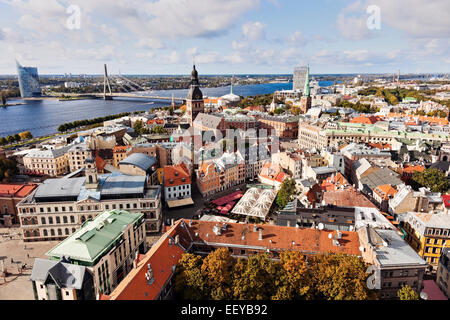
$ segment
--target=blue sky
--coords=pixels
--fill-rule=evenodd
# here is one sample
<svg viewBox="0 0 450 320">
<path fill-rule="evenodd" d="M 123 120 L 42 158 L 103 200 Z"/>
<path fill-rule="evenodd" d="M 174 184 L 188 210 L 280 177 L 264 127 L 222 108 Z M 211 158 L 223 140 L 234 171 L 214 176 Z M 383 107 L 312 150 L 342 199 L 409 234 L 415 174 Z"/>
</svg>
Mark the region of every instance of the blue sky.
<svg viewBox="0 0 450 320">
<path fill-rule="evenodd" d="M 136 74 L 185 74 L 190 72 L 193 60 L 197 64 L 199 72 L 205 74 L 242 74 L 291 73 L 295 66 L 310 63 L 312 73 L 392 73 L 400 69 L 402 73 L 431 72 L 450 72 L 450 0 L 333 0 L 302 1 L 292 0 L 54 0 L 0 0 L 0 74 L 15 74 L 14 58 L 24 65 L 38 66 L 40 74 L 69 73 L 99 74 L 106 62 L 111 73 Z M 79 19 L 66 11 L 72 4 L 80 11 Z M 379 22 L 380 28 L 368 29 L 367 20 Z M 68 29 L 68 22 L 80 22 L 80 28 Z M 379 15 L 366 12 L 369 6 L 375 6 Z"/>
</svg>

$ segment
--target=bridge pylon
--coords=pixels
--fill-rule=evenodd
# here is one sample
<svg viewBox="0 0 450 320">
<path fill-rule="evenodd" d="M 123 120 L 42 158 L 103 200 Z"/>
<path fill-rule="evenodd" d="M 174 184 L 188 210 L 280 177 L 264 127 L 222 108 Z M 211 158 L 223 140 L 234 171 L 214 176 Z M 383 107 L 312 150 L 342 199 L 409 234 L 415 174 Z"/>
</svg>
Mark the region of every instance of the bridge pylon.
<svg viewBox="0 0 450 320">
<path fill-rule="evenodd" d="M 104 96 L 103 94 L 104 100 L 112 100 L 112 93 L 109 79 L 107 70 L 107 66 L 108 65 L 104 64 Z M 110 95 L 107 95 L 106 90 L 106 86 L 108 86 L 109 94 Z"/>
</svg>

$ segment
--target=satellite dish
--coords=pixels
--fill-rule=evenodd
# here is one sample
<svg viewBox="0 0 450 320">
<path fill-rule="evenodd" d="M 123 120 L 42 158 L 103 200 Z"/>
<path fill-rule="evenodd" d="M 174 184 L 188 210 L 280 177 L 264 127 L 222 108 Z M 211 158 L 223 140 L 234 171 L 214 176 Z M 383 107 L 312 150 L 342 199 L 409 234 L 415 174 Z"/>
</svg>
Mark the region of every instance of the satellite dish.
<svg viewBox="0 0 450 320">
<path fill-rule="evenodd" d="M 324 228 L 324 224 L 323 223 L 319 223 L 318 225 L 318 229 L 321 230 L 325 229 Z"/>
<path fill-rule="evenodd" d="M 424 300 L 428 300 L 428 297 L 427 292 L 426 294 L 423 290 L 420 294 L 420 298 Z"/>
</svg>

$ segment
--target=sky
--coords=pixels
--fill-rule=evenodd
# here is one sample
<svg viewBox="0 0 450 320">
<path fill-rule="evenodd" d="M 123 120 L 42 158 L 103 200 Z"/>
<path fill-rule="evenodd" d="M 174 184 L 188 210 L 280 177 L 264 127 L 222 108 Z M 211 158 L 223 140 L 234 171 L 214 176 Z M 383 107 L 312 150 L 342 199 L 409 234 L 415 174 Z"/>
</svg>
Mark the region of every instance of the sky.
<svg viewBox="0 0 450 320">
<path fill-rule="evenodd" d="M 291 74 L 296 66 L 309 64 L 313 74 L 359 73 L 393 73 L 400 69 L 401 73 L 450 73 L 450 0 L 444 0 L 237 0 L 0 0 L 0 74 L 16 74 L 15 58 L 23 65 L 39 67 L 39 74 L 102 74 L 105 62 L 111 74 L 190 74 L 194 61 L 200 74 Z"/>
</svg>

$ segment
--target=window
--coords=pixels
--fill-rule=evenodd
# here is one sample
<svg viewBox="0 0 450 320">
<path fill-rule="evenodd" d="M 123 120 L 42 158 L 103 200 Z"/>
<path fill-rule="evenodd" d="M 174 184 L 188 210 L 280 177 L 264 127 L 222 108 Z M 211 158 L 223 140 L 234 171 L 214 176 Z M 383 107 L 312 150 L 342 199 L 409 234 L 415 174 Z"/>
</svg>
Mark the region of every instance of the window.
<svg viewBox="0 0 450 320">
<path fill-rule="evenodd" d="M 58 229 L 58 235 L 62 235 L 62 230 L 60 229 Z"/>
<path fill-rule="evenodd" d="M 65 234 L 68 235 L 69 235 L 69 229 L 67 228 L 65 228 Z"/>
<path fill-rule="evenodd" d="M 70 216 L 70 221 L 71 223 L 75 223 L 75 220 L 74 216 Z"/>
<path fill-rule="evenodd" d="M 49 224 L 53 224 L 53 218 L 52 217 L 48 217 Z"/>
<path fill-rule="evenodd" d="M 56 219 L 56 224 L 60 224 L 60 217 L 57 216 Z"/>
<path fill-rule="evenodd" d="M 51 229 L 50 232 L 51 236 L 54 236 L 55 234 L 54 229 Z"/>
<path fill-rule="evenodd" d="M 46 219 L 42 217 L 41 220 L 41 224 L 44 224 L 45 226 L 46 222 Z"/>
<path fill-rule="evenodd" d="M 43 234 L 46 238 L 48 235 L 48 231 L 44 229 L 43 232 Z"/>
<path fill-rule="evenodd" d="M 63 223 L 65 224 L 69 223 L 68 222 L 67 216 L 64 216 L 63 219 Z"/>
</svg>

